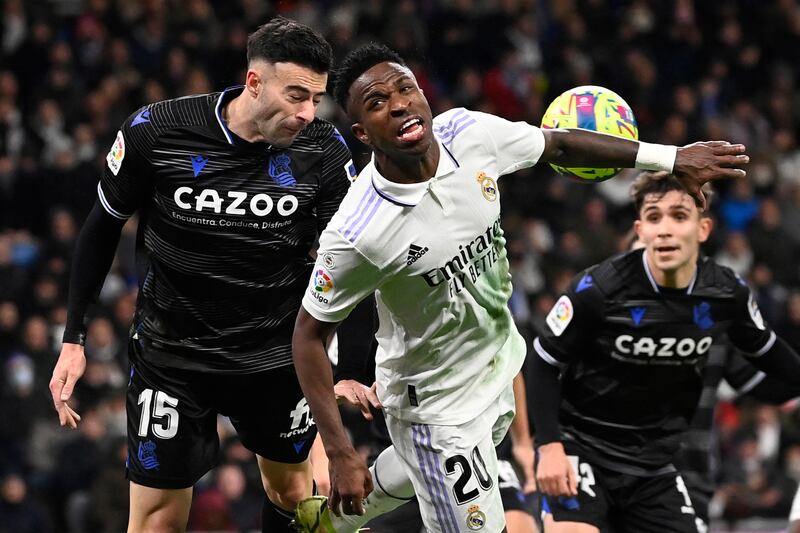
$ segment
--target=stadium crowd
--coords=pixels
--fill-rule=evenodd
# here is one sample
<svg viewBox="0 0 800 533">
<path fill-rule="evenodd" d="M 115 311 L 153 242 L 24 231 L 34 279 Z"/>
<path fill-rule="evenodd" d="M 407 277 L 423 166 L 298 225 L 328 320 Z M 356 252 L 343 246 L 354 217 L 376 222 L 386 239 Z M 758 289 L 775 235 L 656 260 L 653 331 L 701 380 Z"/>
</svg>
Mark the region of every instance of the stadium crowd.
<svg viewBox="0 0 800 533">
<path fill-rule="evenodd" d="M 135 218 L 126 225 L 115 261 L 88 326 L 86 374 L 76 389 L 76 408 L 84 418 L 75 433 L 59 428 L 47 386 L 58 354 L 65 320 L 68 274 L 75 237 L 95 198 L 97 181 L 119 124 L 140 105 L 163 99 L 218 90 L 242 81 L 247 33 L 276 13 L 293 17 L 325 32 L 339 58 L 355 43 L 383 40 L 408 60 L 436 113 L 459 105 L 537 124 L 551 98 L 574 85 L 596 84 L 614 89 L 632 105 L 644 140 L 679 145 L 706 138 L 746 143 L 751 159 L 746 180 L 718 184 L 713 212 L 717 229 L 704 251 L 745 278 L 756 291 L 763 315 L 784 338 L 800 351 L 800 63 L 800 3 L 795 0 L 372 0 L 368 1 L 154 0 L 5 0 L 0 26 L 0 532 L 124 531 L 127 517 L 125 386 L 127 382 L 127 339 L 136 297 Z M 633 170 L 598 186 L 579 184 L 542 165 L 502 180 L 504 223 L 516 286 L 510 305 L 521 330 L 530 338 L 541 328 L 556 296 L 579 270 L 628 247 L 634 212 L 628 196 Z M 719 490 L 711 511 L 730 525 L 752 516 L 785 518 L 800 478 L 800 411 L 792 403 L 779 409 L 737 401 L 724 394 L 718 410 L 716 468 Z M 199 483 L 189 523 L 192 530 L 248 530 L 258 528 L 261 503 L 258 468 L 225 419 L 219 422 L 223 445 L 221 466 Z M 327 99 L 318 114 L 335 122 L 348 139 L 360 169 L 369 155 L 350 134 L 342 113 Z M 353 427 L 357 439 L 368 440 L 364 427 Z"/>
</svg>

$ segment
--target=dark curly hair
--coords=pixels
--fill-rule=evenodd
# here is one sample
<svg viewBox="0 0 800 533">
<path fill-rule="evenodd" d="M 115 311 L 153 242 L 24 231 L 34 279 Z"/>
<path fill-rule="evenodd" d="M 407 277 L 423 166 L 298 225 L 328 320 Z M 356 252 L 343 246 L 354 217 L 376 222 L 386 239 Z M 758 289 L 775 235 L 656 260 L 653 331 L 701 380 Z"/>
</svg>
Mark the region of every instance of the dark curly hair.
<svg viewBox="0 0 800 533">
<path fill-rule="evenodd" d="M 247 56 L 248 64 L 257 59 L 263 59 L 271 63 L 286 62 L 296 63 L 319 73 L 327 73 L 331 68 L 333 57 L 331 46 L 322 35 L 311 28 L 295 21 L 282 17 L 276 17 L 261 26 L 248 37 L 247 48 Z"/>
<path fill-rule="evenodd" d="M 656 194 L 659 198 L 673 190 L 684 192 L 685 190 L 673 175 L 665 171 L 645 171 L 638 175 L 631 186 L 630 195 L 633 200 L 637 214 L 639 214 L 647 196 L 650 194 Z M 706 217 L 713 199 L 713 191 L 710 184 L 706 183 L 703 187 L 702 190 L 706 198 L 707 207 L 704 213 Z"/>
<path fill-rule="evenodd" d="M 406 66 L 405 62 L 395 51 L 380 43 L 372 42 L 358 47 L 347 54 L 336 71 L 334 78 L 333 96 L 337 103 L 346 111 L 350 87 L 356 79 L 372 67 L 382 62 L 391 62 Z"/>
</svg>

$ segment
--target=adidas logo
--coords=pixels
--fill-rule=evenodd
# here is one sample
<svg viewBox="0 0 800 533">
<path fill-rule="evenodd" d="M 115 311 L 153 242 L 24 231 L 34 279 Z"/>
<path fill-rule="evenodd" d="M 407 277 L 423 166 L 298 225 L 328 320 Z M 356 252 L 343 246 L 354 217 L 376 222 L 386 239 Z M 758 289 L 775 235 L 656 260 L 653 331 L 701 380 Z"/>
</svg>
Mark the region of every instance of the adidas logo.
<svg viewBox="0 0 800 533">
<path fill-rule="evenodd" d="M 411 265 L 423 256 L 429 249 L 427 246 L 423 248 L 412 243 L 409 248 L 407 259 L 407 265 Z"/>
</svg>

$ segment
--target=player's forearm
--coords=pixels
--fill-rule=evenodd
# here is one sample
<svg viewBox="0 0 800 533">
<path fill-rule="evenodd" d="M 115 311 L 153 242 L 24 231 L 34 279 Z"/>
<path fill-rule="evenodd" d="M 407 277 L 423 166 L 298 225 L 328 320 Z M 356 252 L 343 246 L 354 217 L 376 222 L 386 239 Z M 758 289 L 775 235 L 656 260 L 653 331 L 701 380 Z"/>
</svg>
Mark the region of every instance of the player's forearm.
<svg viewBox="0 0 800 533">
<path fill-rule="evenodd" d="M 579 129 L 544 129 L 545 141 L 545 148 L 540 160 L 568 167 L 586 167 L 637 168 L 651 170 L 665 170 L 671 172 L 676 162 L 677 147 L 656 145 L 634 141 L 616 136 Z"/>
<path fill-rule="evenodd" d="M 329 458 L 353 448 L 344 429 L 335 396 L 332 370 L 324 346 L 329 334 L 335 328 L 335 324 L 325 324 L 318 321 L 301 308 L 296 321 L 292 344 L 293 360 L 298 379 L 324 444 L 325 450 Z"/>
<path fill-rule="evenodd" d="M 762 402 L 777 405 L 782 404 L 800 396 L 800 387 L 790 385 L 781 380 L 768 375 L 750 390 L 747 395 L 752 397 Z"/>
<path fill-rule="evenodd" d="M 515 400 L 515 416 L 509 429 L 514 444 L 523 445 L 528 445 L 532 444 L 530 429 L 528 420 L 527 403 L 527 397 L 525 387 L 525 382 L 521 371 L 514 379 L 513 384 L 513 388 Z"/>
<path fill-rule="evenodd" d="M 787 385 L 800 390 L 800 355 L 796 352 L 783 340 L 779 337 L 777 337 L 772 347 L 760 356 L 750 358 L 752 364 L 769 375 L 781 380 Z"/>
<path fill-rule="evenodd" d="M 529 404 L 533 420 L 537 447 L 550 443 L 560 441 L 561 437 L 558 416 L 561 399 L 561 384 L 559 378 L 559 369 L 551 365 L 534 353 L 531 360 L 532 366 L 531 380 L 532 384 Z"/>
<path fill-rule="evenodd" d="M 84 318 L 89 305 L 96 299 L 112 263 L 119 240 L 121 230 L 125 222 L 109 215 L 97 200 L 85 222 L 78 237 L 71 267 L 68 301 L 67 321 L 63 337 L 65 343 L 83 344 L 85 333 Z"/>
</svg>

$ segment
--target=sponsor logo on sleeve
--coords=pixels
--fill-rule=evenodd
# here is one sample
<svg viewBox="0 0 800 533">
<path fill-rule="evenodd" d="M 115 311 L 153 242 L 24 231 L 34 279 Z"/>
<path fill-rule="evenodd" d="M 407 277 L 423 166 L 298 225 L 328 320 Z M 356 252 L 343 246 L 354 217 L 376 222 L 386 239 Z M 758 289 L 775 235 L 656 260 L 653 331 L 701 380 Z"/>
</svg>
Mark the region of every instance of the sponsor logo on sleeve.
<svg viewBox="0 0 800 533">
<path fill-rule="evenodd" d="M 546 322 L 555 336 L 559 336 L 563 333 L 571 321 L 574 315 L 573 305 L 569 297 L 563 294 L 558 300 L 546 318 Z"/>
<path fill-rule="evenodd" d="M 335 260 L 333 254 L 329 252 L 326 252 L 321 255 L 323 265 L 328 269 L 332 269 L 335 265 Z"/>
<path fill-rule="evenodd" d="M 331 295 L 334 288 L 334 281 L 330 273 L 323 268 L 319 268 L 313 273 L 309 289 L 309 293 L 313 299 L 323 304 L 329 304 Z"/>
<path fill-rule="evenodd" d="M 121 168 L 122 162 L 125 156 L 125 143 L 123 134 L 120 129 L 117 134 L 116 138 L 106 158 L 108 167 L 115 176 L 118 175 Z"/>
<path fill-rule="evenodd" d="M 761 330 L 765 330 L 766 328 L 764 321 L 757 303 L 751 292 L 748 299 L 748 309 L 751 318 L 754 324 L 757 328 Z"/>
</svg>

